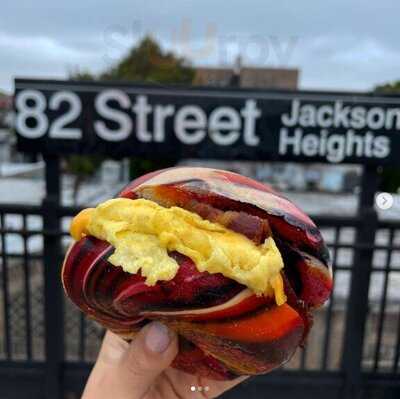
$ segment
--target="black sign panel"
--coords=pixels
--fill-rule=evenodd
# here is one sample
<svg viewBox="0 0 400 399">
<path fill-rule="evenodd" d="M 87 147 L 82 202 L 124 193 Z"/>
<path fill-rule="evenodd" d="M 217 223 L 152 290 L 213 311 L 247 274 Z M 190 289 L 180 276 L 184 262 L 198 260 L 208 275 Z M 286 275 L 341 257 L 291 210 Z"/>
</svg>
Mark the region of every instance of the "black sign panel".
<svg viewBox="0 0 400 399">
<path fill-rule="evenodd" d="M 201 88 L 77 82 L 17 79 L 15 83 L 15 124 L 20 151 L 54 154 L 102 154 L 112 157 L 140 156 L 151 157 L 264 160 L 285 160 L 307 162 L 391 164 L 400 164 L 400 98 L 346 93 L 299 92 L 287 92 L 235 89 L 211 89 Z"/>
</svg>

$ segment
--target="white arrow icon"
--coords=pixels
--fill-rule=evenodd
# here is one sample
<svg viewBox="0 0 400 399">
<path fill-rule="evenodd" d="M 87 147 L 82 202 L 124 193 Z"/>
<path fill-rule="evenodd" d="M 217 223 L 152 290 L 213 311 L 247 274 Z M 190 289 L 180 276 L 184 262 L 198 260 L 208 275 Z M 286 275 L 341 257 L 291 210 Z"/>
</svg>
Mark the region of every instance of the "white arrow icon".
<svg viewBox="0 0 400 399">
<path fill-rule="evenodd" d="M 389 193 L 385 192 L 383 192 L 376 195 L 375 201 L 378 208 L 382 210 L 387 210 L 391 208 L 393 206 L 394 200 L 393 196 Z"/>
</svg>

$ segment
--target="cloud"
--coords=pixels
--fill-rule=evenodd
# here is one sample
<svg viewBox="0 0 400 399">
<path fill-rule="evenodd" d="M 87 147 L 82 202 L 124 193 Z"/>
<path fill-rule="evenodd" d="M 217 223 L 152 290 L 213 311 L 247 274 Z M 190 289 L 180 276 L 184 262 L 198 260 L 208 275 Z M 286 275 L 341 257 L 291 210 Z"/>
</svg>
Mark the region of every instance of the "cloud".
<svg viewBox="0 0 400 399">
<path fill-rule="evenodd" d="M 59 78 L 65 77 L 78 66 L 85 67 L 94 71 L 97 62 L 98 56 L 97 52 L 93 51 L 79 49 L 78 47 L 68 46 L 50 37 L 40 36 L 29 38 L 8 35 L 0 32 L 0 52 L 2 61 L 2 65 L 0 71 L 0 86 L 10 91 L 14 77 L 26 77 Z"/>
<path fill-rule="evenodd" d="M 302 86 L 307 88 L 316 89 L 349 90 L 370 90 L 376 85 L 386 81 L 400 79 L 399 67 L 400 63 L 400 48 L 393 47 L 389 44 L 371 36 L 360 37 L 339 33 L 335 34 L 323 35 L 313 38 L 307 37 L 300 39 L 299 47 L 293 58 L 293 62 L 302 66 Z"/>
<path fill-rule="evenodd" d="M 378 5 L 359 0 L 341 0 L 331 1 L 309 0 L 304 2 L 261 0 L 232 0 L 228 3 L 211 0 L 140 1 L 136 0 L 93 0 L 61 2 L 21 0 L 17 2 L 4 2 L 0 19 L 0 53 L 2 64 L 0 71 L 0 88 L 11 90 L 13 76 L 66 77 L 69 71 L 78 67 L 96 72 L 102 71 L 127 52 L 131 45 L 146 33 L 151 33 L 166 47 L 192 59 L 195 64 L 221 65 L 232 64 L 237 54 L 242 53 L 245 63 L 255 65 L 297 67 L 301 69 L 301 88 L 367 90 L 379 83 L 400 78 L 400 44 L 393 32 L 397 31 L 400 3 L 392 0 L 381 0 Z"/>
</svg>

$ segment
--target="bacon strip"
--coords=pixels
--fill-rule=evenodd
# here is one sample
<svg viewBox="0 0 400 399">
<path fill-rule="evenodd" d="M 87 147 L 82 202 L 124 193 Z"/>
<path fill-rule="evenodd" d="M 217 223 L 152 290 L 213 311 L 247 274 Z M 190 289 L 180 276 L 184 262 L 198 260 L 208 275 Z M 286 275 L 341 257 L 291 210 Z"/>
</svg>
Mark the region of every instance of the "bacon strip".
<svg viewBox="0 0 400 399">
<path fill-rule="evenodd" d="M 271 234 L 268 223 L 267 221 L 255 216 L 250 215 L 244 212 L 228 211 L 224 211 L 217 209 L 210 205 L 202 203 L 193 200 L 188 206 L 187 210 L 189 210 L 199 215 L 204 219 L 208 220 L 211 222 L 218 223 L 231 230 L 246 236 L 248 238 L 253 241 L 258 245 L 265 241 L 266 238 Z"/>
<path fill-rule="evenodd" d="M 189 194 L 181 190 L 172 189 L 163 185 L 158 187 L 145 187 L 137 192 L 140 197 L 151 200 L 165 207 L 177 206 L 197 214 L 203 218 L 211 222 L 218 223 L 229 229 L 245 236 L 251 240 L 257 245 L 261 244 L 272 234 L 267 220 L 241 211 L 224 211 L 213 206 L 193 199 Z"/>
</svg>

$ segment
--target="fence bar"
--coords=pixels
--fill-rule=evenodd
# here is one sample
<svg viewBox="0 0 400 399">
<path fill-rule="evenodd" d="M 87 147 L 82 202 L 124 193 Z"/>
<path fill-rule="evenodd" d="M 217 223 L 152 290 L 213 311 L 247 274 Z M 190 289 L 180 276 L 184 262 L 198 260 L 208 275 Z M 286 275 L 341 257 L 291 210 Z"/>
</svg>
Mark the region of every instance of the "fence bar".
<svg viewBox="0 0 400 399">
<path fill-rule="evenodd" d="M 10 309 L 9 302 L 10 304 L 9 289 L 8 262 L 7 261 L 6 239 L 5 234 L 1 234 L 1 243 L 2 251 L 1 255 L 2 275 L 3 306 L 4 322 L 4 349 L 7 361 L 11 359 L 11 345 L 10 322 Z M 5 225 L 5 217 L 4 213 L 0 213 L 0 222 L 2 227 L 6 226 Z"/>
<path fill-rule="evenodd" d="M 387 255 L 386 264 L 383 270 L 384 276 L 384 280 L 382 290 L 382 294 L 380 303 L 378 323 L 377 324 L 377 337 L 374 356 L 374 360 L 373 371 L 378 371 L 379 367 L 380 353 L 382 341 L 383 329 L 384 324 L 385 312 L 387 300 L 387 293 L 389 281 L 390 265 L 391 267 L 392 250 L 388 250 Z M 394 230 L 390 228 L 389 235 L 389 245 L 393 245 L 394 234 Z"/>
<path fill-rule="evenodd" d="M 30 271 L 28 255 L 28 250 L 27 235 L 23 233 L 23 259 L 24 281 L 24 287 L 25 309 L 25 315 L 26 337 L 26 349 L 28 361 L 32 359 L 32 339 L 31 316 L 31 300 L 30 277 Z M 23 214 L 22 218 L 23 222 L 23 230 L 26 231 L 27 229 L 27 216 Z"/>
<path fill-rule="evenodd" d="M 342 368 L 345 373 L 345 383 L 343 389 L 344 398 L 349 399 L 355 399 L 360 397 L 362 392 L 362 360 L 365 329 L 368 312 L 368 298 L 370 281 L 373 259 L 375 236 L 378 225 L 377 215 L 374 205 L 375 194 L 378 188 L 379 180 L 379 176 L 376 167 L 368 165 L 364 167 L 358 211 L 360 217 L 362 221 L 360 226 L 357 230 L 355 243 L 363 243 L 365 247 L 355 250 L 355 254 L 350 289 L 350 295 L 347 308 L 346 317 L 346 327 L 344 337 L 344 344 L 342 358 Z"/>
<path fill-rule="evenodd" d="M 42 206 L 43 211 L 44 243 L 44 289 L 46 341 L 45 344 L 46 358 L 45 379 L 45 393 L 44 397 L 47 399 L 62 399 L 62 364 L 64 357 L 63 322 L 63 300 L 62 289 L 60 279 L 60 265 L 61 257 L 60 236 L 53 234 L 49 234 L 49 232 L 60 230 L 60 223 L 57 210 L 60 202 L 60 165 L 58 157 L 45 157 L 46 169 L 46 197 L 43 201 Z"/>
<path fill-rule="evenodd" d="M 333 289 L 330 297 L 328 307 L 326 311 L 325 324 L 324 342 L 324 346 L 322 352 L 322 357 L 321 361 L 322 365 L 322 370 L 326 371 L 328 367 L 329 361 L 331 329 L 332 321 L 332 312 L 333 314 L 334 297 L 335 293 Z M 334 230 L 334 242 L 335 246 L 333 254 L 332 263 L 333 273 L 335 273 L 336 269 L 337 258 L 339 241 L 340 235 L 340 228 L 336 227 Z"/>
<path fill-rule="evenodd" d="M 86 334 L 86 319 L 84 314 L 80 312 L 79 319 L 79 360 L 84 362 L 85 358 L 85 354 L 86 350 L 85 351 L 86 342 L 86 338 L 85 340 Z"/>
<path fill-rule="evenodd" d="M 81 375 L 79 370 L 79 391 L 87 376 L 88 343 L 90 342 L 91 325 L 87 323 L 84 315 L 80 313 L 78 330 L 79 340 L 78 352 L 80 361 L 76 363 L 64 360 L 63 347 L 63 295 L 60 285 L 61 237 L 67 234 L 60 229 L 61 216 L 72 213 L 72 208 L 60 207 L 60 188 L 58 159 L 47 159 L 46 176 L 48 195 L 40 208 L 29 207 L 27 212 L 25 206 L 7 205 L 5 212 L 0 205 L 0 242 L 3 248 L 0 254 L 2 277 L 2 294 L 6 298 L 5 321 L 8 325 L 5 330 L 3 344 L 10 357 L 0 364 L 0 372 L 5 366 L 13 369 L 19 367 L 29 375 L 33 364 L 41 369 L 40 379 L 36 383 L 41 391 L 46 388 L 39 398 L 48 399 L 60 399 L 62 390 L 71 387 L 70 372 L 75 372 L 78 363 L 85 367 L 85 372 Z M 326 326 L 324 341 L 321 340 L 321 352 L 319 361 L 322 370 L 311 370 L 313 358 L 312 353 L 303 352 L 300 356 L 301 368 L 295 371 L 287 371 L 280 377 L 286 386 L 293 384 L 295 390 L 297 383 L 312 380 L 314 384 L 322 387 L 325 378 L 335 376 L 335 383 L 338 389 L 345 383 L 343 399 L 359 397 L 363 387 L 369 388 L 378 383 L 385 394 L 389 383 L 400 387 L 400 382 L 395 378 L 400 366 L 400 316 L 396 327 L 397 339 L 393 344 L 394 358 L 391 372 L 378 373 L 374 371 L 362 373 L 362 361 L 364 333 L 368 308 L 368 291 L 371 271 L 375 270 L 390 278 L 387 272 L 400 271 L 400 267 L 390 267 L 390 254 L 394 260 L 395 254 L 391 252 L 400 250 L 399 244 L 393 239 L 400 227 L 400 221 L 386 221 L 378 222 L 373 207 L 373 192 L 376 188 L 377 180 L 376 170 L 366 170 L 363 179 L 363 189 L 358 216 L 341 219 L 340 224 L 336 219 L 323 216 L 315 219 L 334 231 L 333 242 L 329 246 L 333 251 L 334 270 L 346 271 L 353 275 L 351 283 L 351 291 L 347 309 L 342 360 L 343 373 L 332 370 L 324 372 L 329 368 L 329 348 L 331 340 L 335 302 L 339 299 L 332 297 L 325 316 Z M 8 274 L 12 273 L 12 259 L 18 259 L 25 273 L 24 287 L 25 291 L 22 296 L 32 294 L 33 287 L 30 280 L 30 260 L 44 258 L 45 297 L 46 361 L 36 363 L 28 360 L 20 361 L 13 359 L 13 336 L 10 332 L 9 318 L 11 310 L 10 283 Z M 383 333 L 385 305 L 388 283 L 384 281 L 383 295 L 381 299 L 377 336 L 381 338 L 374 348 L 376 366 L 379 370 L 379 349 L 385 338 Z M 6 242 L 7 234 L 21 235 L 23 239 L 23 252 L 14 254 L 7 252 Z M 36 234 L 44 235 L 44 254 L 29 254 L 28 241 L 29 237 Z M 353 249 L 355 254 L 351 267 L 337 265 L 339 250 L 348 248 Z M 27 221 L 30 214 L 43 215 L 44 229 L 28 230 Z M 4 223 L 8 213 L 22 215 L 23 225 L 18 231 L 11 226 L 6 227 Z M 354 243 L 342 243 L 340 239 L 343 227 L 357 228 L 357 236 Z M 383 268 L 372 265 L 372 256 L 375 250 L 385 250 L 389 255 Z M 390 238 L 384 245 L 375 244 L 375 230 L 389 228 Z M 265 380 L 270 388 L 277 373 L 273 373 Z M 26 331 L 27 347 L 32 344 L 32 332 Z M 8 373 L 6 377 L 0 375 L 0 386 L 10 378 Z M 25 313 L 26 321 L 32 323 L 35 319 L 30 320 L 30 315 Z M 293 397 L 292 392 L 281 397 Z M 25 312 L 30 312 L 28 304 Z"/>
<path fill-rule="evenodd" d="M 400 309 L 398 318 L 396 336 L 396 342 L 395 353 L 393 362 L 392 367 L 392 371 L 393 373 L 397 373 L 398 372 L 400 356 Z"/>
<path fill-rule="evenodd" d="M 305 370 L 306 370 L 307 351 L 307 345 L 303 348 L 301 349 L 300 362 L 300 370 L 304 371 Z"/>
</svg>

